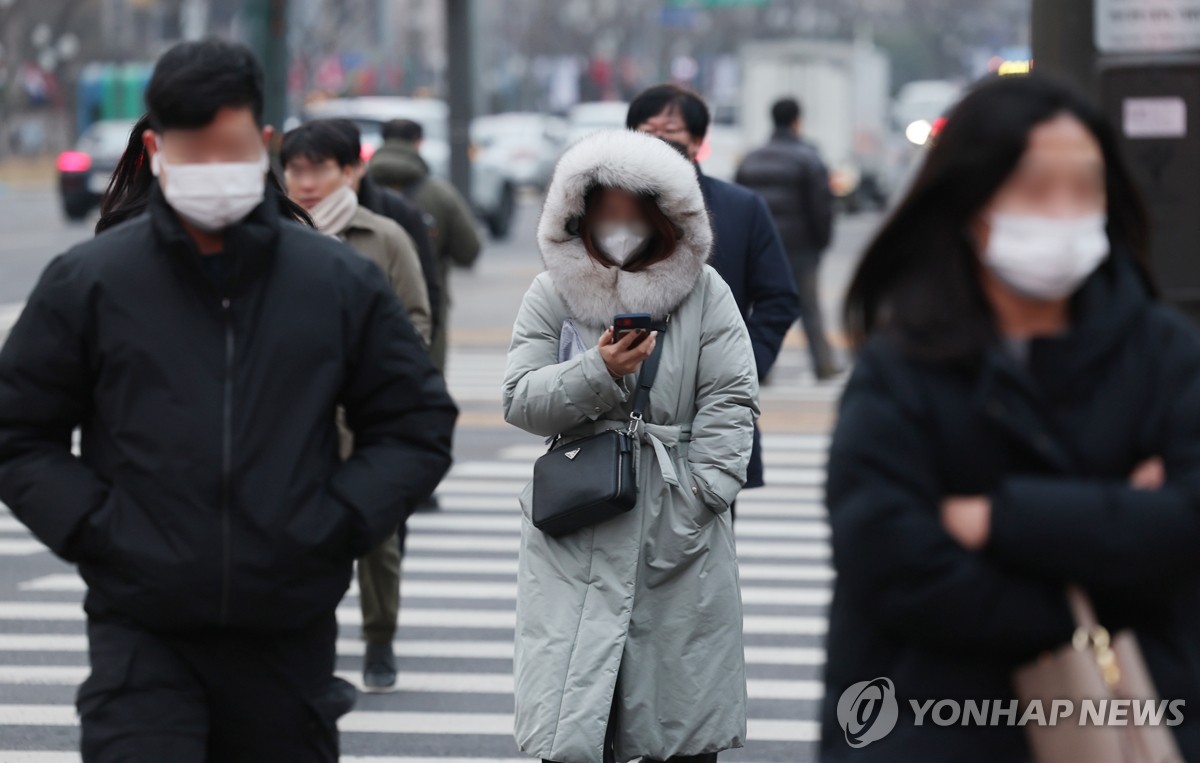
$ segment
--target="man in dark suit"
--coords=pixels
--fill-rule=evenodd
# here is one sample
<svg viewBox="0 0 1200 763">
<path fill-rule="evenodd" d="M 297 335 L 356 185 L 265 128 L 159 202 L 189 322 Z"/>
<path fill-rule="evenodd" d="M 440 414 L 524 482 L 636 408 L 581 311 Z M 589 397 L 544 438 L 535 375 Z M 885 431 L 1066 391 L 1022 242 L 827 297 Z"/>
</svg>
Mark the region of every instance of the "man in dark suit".
<svg viewBox="0 0 1200 763">
<path fill-rule="evenodd" d="M 775 362 L 787 332 L 800 315 L 799 299 L 794 280 L 779 234 L 764 201 L 748 189 L 704 175 L 697 166 L 702 191 L 709 209 L 714 230 L 714 251 L 711 263 L 729 285 L 745 321 L 752 341 L 759 378 L 765 380 Z M 684 147 L 694 163 L 708 131 L 710 120 L 708 108 L 701 98 L 691 91 L 669 84 L 646 89 L 633 100 L 627 114 L 626 124 L 628 128 L 651 134 Z M 747 489 L 764 485 L 760 436 L 756 428 L 754 449 L 748 470 Z"/>
</svg>

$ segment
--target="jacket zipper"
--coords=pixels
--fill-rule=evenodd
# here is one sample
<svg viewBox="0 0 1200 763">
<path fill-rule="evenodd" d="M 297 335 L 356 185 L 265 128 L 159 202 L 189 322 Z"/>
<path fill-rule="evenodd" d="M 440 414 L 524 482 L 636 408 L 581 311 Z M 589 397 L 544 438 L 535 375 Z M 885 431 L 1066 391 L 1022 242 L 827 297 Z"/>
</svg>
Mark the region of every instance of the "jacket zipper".
<svg viewBox="0 0 1200 763">
<path fill-rule="evenodd" d="M 229 616 L 232 568 L 231 551 L 231 528 L 232 412 L 233 376 L 235 345 L 234 332 L 230 308 L 232 300 L 226 295 L 221 302 L 225 331 L 225 369 L 223 399 L 222 470 L 221 507 L 222 555 L 222 581 L 220 619 L 223 625 L 228 624 Z"/>
</svg>

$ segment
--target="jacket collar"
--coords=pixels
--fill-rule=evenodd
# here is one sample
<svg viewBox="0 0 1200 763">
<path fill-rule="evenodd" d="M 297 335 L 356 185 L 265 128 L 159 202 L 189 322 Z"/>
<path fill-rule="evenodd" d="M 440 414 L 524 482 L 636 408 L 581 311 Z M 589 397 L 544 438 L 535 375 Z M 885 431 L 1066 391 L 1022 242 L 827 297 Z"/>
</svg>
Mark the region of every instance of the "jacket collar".
<svg viewBox="0 0 1200 763">
<path fill-rule="evenodd" d="M 382 195 L 382 190 L 369 175 L 364 174 L 360 182 L 358 197 L 360 206 L 373 211 L 377 210 L 381 205 L 383 200 Z"/>
<path fill-rule="evenodd" d="M 224 252 L 232 256 L 234 264 L 229 286 L 229 296 L 236 296 L 268 269 L 274 257 L 281 230 L 278 193 L 268 182 L 263 201 L 243 221 L 224 230 Z M 148 211 L 154 236 L 164 252 L 190 276 L 209 284 L 200 261 L 201 255 L 194 242 L 165 198 L 159 186 L 156 182 L 152 187 L 148 204 Z"/>
<path fill-rule="evenodd" d="M 1073 472 L 1074 460 L 1050 415 L 1051 401 L 1065 399 L 1080 385 L 1095 377 L 1097 366 L 1111 359 L 1150 303 L 1146 285 L 1128 256 L 1113 256 L 1089 278 L 1071 300 L 1072 325 L 1060 336 L 1031 339 L 1026 368 L 1018 364 L 999 340 L 985 353 L 974 395 L 976 404 L 988 418 L 1028 447 L 1052 467 L 1061 472 Z"/>
<path fill-rule="evenodd" d="M 400 159 L 411 165 L 412 170 L 426 176 L 430 174 L 430 169 L 428 164 L 417 148 L 416 144 L 407 141 L 395 140 L 386 141 L 380 149 L 387 154 L 391 154 L 393 158 Z"/>
<path fill-rule="evenodd" d="M 775 128 L 770 139 L 771 142 L 799 144 L 803 143 L 802 138 L 788 128 Z"/>
</svg>

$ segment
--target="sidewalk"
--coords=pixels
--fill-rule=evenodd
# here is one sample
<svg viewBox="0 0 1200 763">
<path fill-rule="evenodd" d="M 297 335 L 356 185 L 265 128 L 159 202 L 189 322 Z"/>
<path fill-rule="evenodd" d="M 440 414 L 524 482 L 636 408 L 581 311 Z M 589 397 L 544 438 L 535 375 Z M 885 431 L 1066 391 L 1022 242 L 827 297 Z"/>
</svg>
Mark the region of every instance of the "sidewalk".
<svg viewBox="0 0 1200 763">
<path fill-rule="evenodd" d="M 54 156 L 40 156 L 38 157 L 10 157 L 0 160 L 0 189 L 8 187 L 23 190 L 48 190 L 54 186 L 56 178 L 56 165 Z"/>
</svg>

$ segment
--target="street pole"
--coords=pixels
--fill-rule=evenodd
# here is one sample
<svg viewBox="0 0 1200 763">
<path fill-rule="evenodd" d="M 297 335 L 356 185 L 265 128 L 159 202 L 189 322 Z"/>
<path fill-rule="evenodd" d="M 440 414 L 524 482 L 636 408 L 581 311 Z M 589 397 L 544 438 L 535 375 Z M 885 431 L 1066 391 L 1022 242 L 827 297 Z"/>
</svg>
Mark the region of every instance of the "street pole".
<svg viewBox="0 0 1200 763">
<path fill-rule="evenodd" d="M 1094 98 L 1099 97 L 1094 38 L 1094 0 L 1032 0 L 1032 53 L 1035 69 L 1069 80 Z"/>
<path fill-rule="evenodd" d="M 1151 247 L 1148 263 L 1165 300 L 1200 324 L 1200 228 L 1194 223 L 1200 210 L 1200 95 L 1200 28 L 1183 0 L 1162 0 L 1155 4 L 1155 14 L 1145 14 L 1141 0 L 1033 0 L 1032 21 L 1034 69 L 1066 78 L 1085 90 L 1101 106 L 1117 131 L 1118 141 L 1146 201 L 1151 220 Z"/>
<path fill-rule="evenodd" d="M 287 89 L 288 49 L 287 43 L 288 21 L 288 0 L 246 0 L 242 13 L 245 40 L 258 57 L 265 74 L 264 115 L 266 123 L 280 129 L 288 116 Z"/>
<path fill-rule="evenodd" d="M 470 126 L 475 110 L 475 72 L 476 42 L 474 38 L 476 3 L 472 0 L 445 0 L 446 28 L 446 51 L 447 71 L 446 82 L 449 110 L 450 180 L 465 198 L 471 199 Z"/>
</svg>

